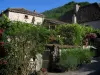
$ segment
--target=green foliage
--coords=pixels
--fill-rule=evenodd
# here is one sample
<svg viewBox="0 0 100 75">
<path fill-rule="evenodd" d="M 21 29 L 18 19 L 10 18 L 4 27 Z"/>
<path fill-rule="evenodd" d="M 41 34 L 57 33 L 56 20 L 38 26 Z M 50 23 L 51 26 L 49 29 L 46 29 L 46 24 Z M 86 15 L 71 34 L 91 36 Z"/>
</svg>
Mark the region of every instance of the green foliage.
<svg viewBox="0 0 100 75">
<path fill-rule="evenodd" d="M 21 75 L 27 75 L 29 72 L 29 62 L 30 58 L 35 58 L 36 54 L 38 53 L 42 53 L 45 49 L 45 45 L 46 43 L 47 45 L 49 36 L 53 35 L 54 36 L 62 42 L 62 44 L 76 45 L 80 45 L 82 42 L 83 37 L 88 33 L 96 31 L 93 28 L 89 27 L 82 26 L 78 24 L 74 24 L 60 25 L 56 30 L 48 30 L 45 28 L 39 25 L 35 26 L 31 24 L 20 22 L 13 22 L 9 21 L 9 19 L 4 15 L 5 16 L 1 19 L 0 20 L 0 28 L 6 29 L 2 36 L 5 43 L 4 47 L 6 50 L 8 54 L 9 55 L 5 58 L 8 62 L 6 69 L 6 71 L 10 73 L 10 75 L 14 75 L 16 73 L 14 72 L 19 72 L 19 67 L 21 71 Z M 89 51 L 87 49 L 85 54 L 84 50 L 76 49 L 78 50 L 71 50 L 64 53 L 69 53 L 67 54 L 62 53 L 61 59 L 62 57 L 61 64 L 64 63 L 65 66 L 71 68 L 71 69 L 75 67 L 76 69 L 77 64 L 81 63 L 85 61 L 86 62 L 90 61 L 91 55 Z M 66 60 L 63 59 L 68 59 L 68 61 Z M 65 57 L 67 55 L 69 56 Z M 64 56 L 62 55 L 66 55 Z M 72 58 L 73 60 L 71 60 Z M 77 56 L 74 56 L 75 55 Z M 74 61 L 74 64 L 73 62 Z"/>
<path fill-rule="evenodd" d="M 76 48 L 74 49 L 61 49 L 61 53 L 60 62 L 59 64 L 64 66 L 68 69 L 70 70 L 77 69 L 79 66 L 80 65 L 87 63 L 90 63 L 93 55 L 95 54 L 88 49 Z"/>
<path fill-rule="evenodd" d="M 3 40 L 5 41 L 4 49 L 5 48 L 8 54 L 9 55 L 4 58 L 7 60 L 6 72 L 8 73 L 8 71 L 10 75 L 15 75 L 17 73 L 21 73 L 19 74 L 22 75 L 28 75 L 28 74 L 31 69 L 29 65 L 29 62 L 30 58 L 37 58 L 35 57 L 37 53 L 42 53 L 43 51 L 44 49 L 45 51 L 45 45 L 48 41 L 48 39 L 50 35 L 50 31 L 45 28 L 41 26 L 34 26 L 31 24 L 20 22 L 10 22 L 8 18 L 5 15 L 0 21 L 0 27 L 3 29 L 5 29 L 5 31 L 2 36 L 3 36 Z M 20 68 L 20 72 L 19 71 Z"/>
<path fill-rule="evenodd" d="M 14 69 L 14 71 L 18 69 L 19 66 L 22 70 L 21 72 L 25 74 L 26 72 L 26 74 L 29 73 L 27 70 L 28 65 L 30 58 L 35 58 L 36 54 L 39 53 L 43 52 L 44 49 L 45 51 L 45 46 L 44 46 L 47 42 L 48 37 L 49 39 L 50 32 L 46 29 L 44 27 L 38 26 L 34 26 L 30 24 L 19 22 L 12 22 L 10 27 L 9 28 L 5 33 L 8 35 L 6 36 L 12 40 L 7 42 L 9 43 L 8 44 L 10 45 L 10 50 L 8 51 L 9 55 L 8 53 L 8 58 L 7 58 L 9 62 L 9 65 L 7 66 L 11 67 L 9 71 L 11 72 L 11 74 L 15 73 L 11 71 Z"/>
<path fill-rule="evenodd" d="M 42 13 L 48 18 L 59 19 L 61 15 L 62 16 L 65 12 L 72 10 L 74 8 L 75 4 L 79 4 L 80 6 L 84 6 L 90 4 L 87 2 L 83 2 L 77 3 L 73 1 L 71 2 L 69 2 L 69 3 L 57 8 L 52 9 L 44 12 Z"/>
<path fill-rule="evenodd" d="M 57 27 L 56 31 L 59 33 L 57 34 L 61 36 L 60 37 L 59 39 L 62 40 L 63 44 L 74 45 L 82 45 L 82 41 L 86 34 L 89 33 L 93 32 L 97 29 L 93 29 L 92 27 L 88 27 L 78 24 L 67 24 L 65 25 L 59 25 L 61 26 Z"/>
<path fill-rule="evenodd" d="M 10 21 L 4 13 L 3 15 L 0 19 L 0 28 L 4 28 L 4 29 L 8 28 L 10 24 L 9 25 Z"/>
</svg>

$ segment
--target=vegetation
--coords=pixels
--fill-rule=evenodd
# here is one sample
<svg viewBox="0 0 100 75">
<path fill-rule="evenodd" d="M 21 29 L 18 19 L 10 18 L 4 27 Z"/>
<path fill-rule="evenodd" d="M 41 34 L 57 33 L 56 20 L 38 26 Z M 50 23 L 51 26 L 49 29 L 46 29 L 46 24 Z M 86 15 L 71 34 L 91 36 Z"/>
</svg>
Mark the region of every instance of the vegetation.
<svg viewBox="0 0 100 75">
<path fill-rule="evenodd" d="M 81 48 L 75 48 L 77 49 L 73 48 L 75 49 L 61 49 L 61 53 L 60 62 L 59 64 L 63 66 L 67 69 L 70 70 L 74 70 L 79 68 L 77 67 L 81 67 L 79 66 L 86 63 L 90 63 L 92 58 L 94 54 L 92 51 L 91 53 L 89 49 L 84 49 L 84 50 Z"/>
<path fill-rule="evenodd" d="M 69 3 L 57 8 L 52 9 L 44 12 L 42 13 L 48 18 L 57 19 L 61 18 L 59 17 L 61 16 L 66 12 L 72 10 L 74 8 L 75 4 L 79 4 L 80 6 L 84 6 L 89 4 L 91 3 L 86 2 L 82 2 L 78 3 L 73 1 L 71 2 L 69 2 Z M 49 14 L 49 15 L 48 16 L 48 14 Z"/>
<path fill-rule="evenodd" d="M 5 59 L 7 61 L 6 68 L 4 66 L 1 70 L 0 68 L 0 72 L 4 74 L 4 75 L 8 75 L 8 72 L 11 75 L 28 75 L 30 72 L 31 71 L 33 70 L 31 69 L 35 67 L 33 67 L 31 68 L 29 64 L 30 62 L 30 58 L 36 59 L 35 58 L 37 57 L 35 57 L 37 53 L 39 53 L 43 52 L 43 51 L 45 48 L 44 44 L 45 45 L 47 43 L 50 33 L 51 32 L 43 27 L 39 26 L 34 26 L 31 24 L 24 23 L 20 22 L 10 22 L 5 15 L 4 18 L 0 20 L 0 25 L 2 26 L 0 26 L 4 31 L 2 37 L 3 37 L 2 39 L 4 42 L 4 49 L 6 50 L 7 54 L 7 56 L 3 57 L 0 58 L 1 59 Z"/>
<path fill-rule="evenodd" d="M 92 32 L 97 31 L 90 27 L 88 27 L 82 26 L 78 24 L 71 24 L 63 25 L 59 25 L 56 30 L 51 31 L 45 28 L 46 27 L 38 26 L 34 26 L 31 24 L 20 22 L 12 22 L 4 15 L 5 16 L 1 19 L 0 20 L 0 37 L 3 37 L 1 38 L 0 39 L 0 47 L 2 46 L 7 54 L 6 56 L 2 57 L 0 57 L 0 62 L 3 61 L 3 64 L 0 63 L 0 72 L 6 75 L 9 73 L 11 75 L 28 75 L 32 69 L 29 64 L 30 58 L 35 59 L 37 53 L 42 53 L 44 49 L 45 51 L 45 47 L 44 45 L 48 43 L 48 40 L 51 35 L 53 40 L 56 38 L 62 42 L 63 44 L 74 45 L 81 45 L 83 39 L 86 34 Z M 90 62 L 91 56 L 91 54 L 89 50 L 75 49 L 70 49 L 65 52 L 62 52 L 60 65 L 65 65 L 65 66 L 71 69 L 79 64 L 83 64 L 83 62 Z M 74 60 L 75 64 L 73 62 Z M 1 50 L 4 50 L 2 49 L 0 49 Z M 2 36 L 1 34 L 2 32 Z M 3 51 L 0 51 L 1 52 Z M 64 55 L 66 56 L 63 56 Z M 66 58 L 63 58 L 64 57 Z M 4 61 L 5 60 L 7 61 Z"/>
<path fill-rule="evenodd" d="M 61 38 L 58 38 L 61 43 L 61 44 L 72 45 L 82 45 L 82 42 L 84 38 L 86 35 L 86 34 L 91 33 L 97 30 L 92 28 L 93 27 L 88 27 L 78 24 L 67 24 L 65 25 L 61 25 L 57 27 L 56 31 L 57 33 L 60 37 Z"/>
</svg>

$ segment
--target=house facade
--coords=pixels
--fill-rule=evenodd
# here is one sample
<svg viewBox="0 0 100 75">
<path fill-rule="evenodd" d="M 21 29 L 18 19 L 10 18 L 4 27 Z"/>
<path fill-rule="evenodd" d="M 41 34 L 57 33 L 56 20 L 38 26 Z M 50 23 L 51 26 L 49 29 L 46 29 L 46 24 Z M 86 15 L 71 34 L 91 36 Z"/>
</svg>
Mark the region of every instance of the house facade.
<svg viewBox="0 0 100 75">
<path fill-rule="evenodd" d="M 86 6 L 82 7 L 80 7 L 76 15 L 77 21 L 79 23 L 83 24 L 94 27 L 95 28 L 96 28 L 100 29 L 100 4 L 96 3 L 92 3 L 94 4 L 90 4 Z"/>
<path fill-rule="evenodd" d="M 94 3 L 81 7 L 77 4 L 75 5 L 75 9 L 71 10 L 67 12 L 62 16 L 61 16 L 60 20 L 65 22 L 68 23 L 77 23 L 88 26 L 92 26 L 92 27 L 100 29 L 100 4 L 96 3 Z"/>
<path fill-rule="evenodd" d="M 12 21 L 19 21 L 27 23 L 31 23 L 35 25 L 41 25 L 43 23 L 44 19 L 44 15 L 40 14 L 38 14 L 35 10 L 32 12 L 27 10 L 23 8 L 9 8 L 4 11 L 2 13 L 6 14 L 8 18 Z"/>
</svg>

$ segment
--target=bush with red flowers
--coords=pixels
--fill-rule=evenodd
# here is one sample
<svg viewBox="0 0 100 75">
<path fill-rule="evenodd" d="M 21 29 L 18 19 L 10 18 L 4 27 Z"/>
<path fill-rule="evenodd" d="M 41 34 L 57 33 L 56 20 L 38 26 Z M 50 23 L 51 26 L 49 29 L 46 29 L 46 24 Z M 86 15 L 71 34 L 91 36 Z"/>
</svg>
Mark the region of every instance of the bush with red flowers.
<svg viewBox="0 0 100 75">
<path fill-rule="evenodd" d="M 0 59 L 0 65 L 7 65 L 7 61 L 3 59 Z"/>
<path fill-rule="evenodd" d="M 0 46 L 4 46 L 4 42 L 0 42 Z"/>
<path fill-rule="evenodd" d="M 93 45 L 95 38 L 97 38 L 97 35 L 94 33 L 91 33 L 87 34 L 85 38 L 89 40 L 90 41 L 88 41 L 90 45 Z"/>
<path fill-rule="evenodd" d="M 3 29 L 0 29 L 0 40 L 2 40 L 2 35 L 4 31 Z"/>
<path fill-rule="evenodd" d="M 44 68 L 41 69 L 42 72 L 46 72 L 47 70 Z"/>
<path fill-rule="evenodd" d="M 86 38 L 91 39 L 96 38 L 98 36 L 94 33 L 89 33 L 91 34 L 87 34 L 86 37 Z"/>
<path fill-rule="evenodd" d="M 8 63 L 6 59 L 7 54 L 6 56 L 7 52 L 5 46 L 5 39 L 6 41 L 4 34 L 5 30 L 8 26 L 7 27 L 9 20 L 8 22 L 7 17 L 3 17 L 5 18 L 0 19 L 0 75 L 7 75 L 7 63 Z M 5 16 L 4 14 L 3 16 Z"/>
<path fill-rule="evenodd" d="M 1 35 L 4 31 L 4 29 L 0 29 L 0 33 Z"/>
<path fill-rule="evenodd" d="M 44 75 L 48 75 L 47 70 L 46 68 L 41 68 L 41 70 L 43 74 Z M 40 73 L 39 75 L 41 75 Z"/>
</svg>

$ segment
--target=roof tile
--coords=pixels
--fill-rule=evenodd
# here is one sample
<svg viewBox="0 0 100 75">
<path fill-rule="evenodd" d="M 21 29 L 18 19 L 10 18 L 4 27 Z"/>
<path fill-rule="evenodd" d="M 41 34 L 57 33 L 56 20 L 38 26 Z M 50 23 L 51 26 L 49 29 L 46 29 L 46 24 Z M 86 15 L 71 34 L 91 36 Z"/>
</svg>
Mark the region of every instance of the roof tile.
<svg viewBox="0 0 100 75">
<path fill-rule="evenodd" d="M 35 13 L 31 11 L 27 10 L 23 8 L 9 8 L 4 11 L 5 12 L 9 12 L 7 11 L 13 12 L 25 14 L 36 16 L 43 17 L 45 16 L 42 14 Z"/>
</svg>

